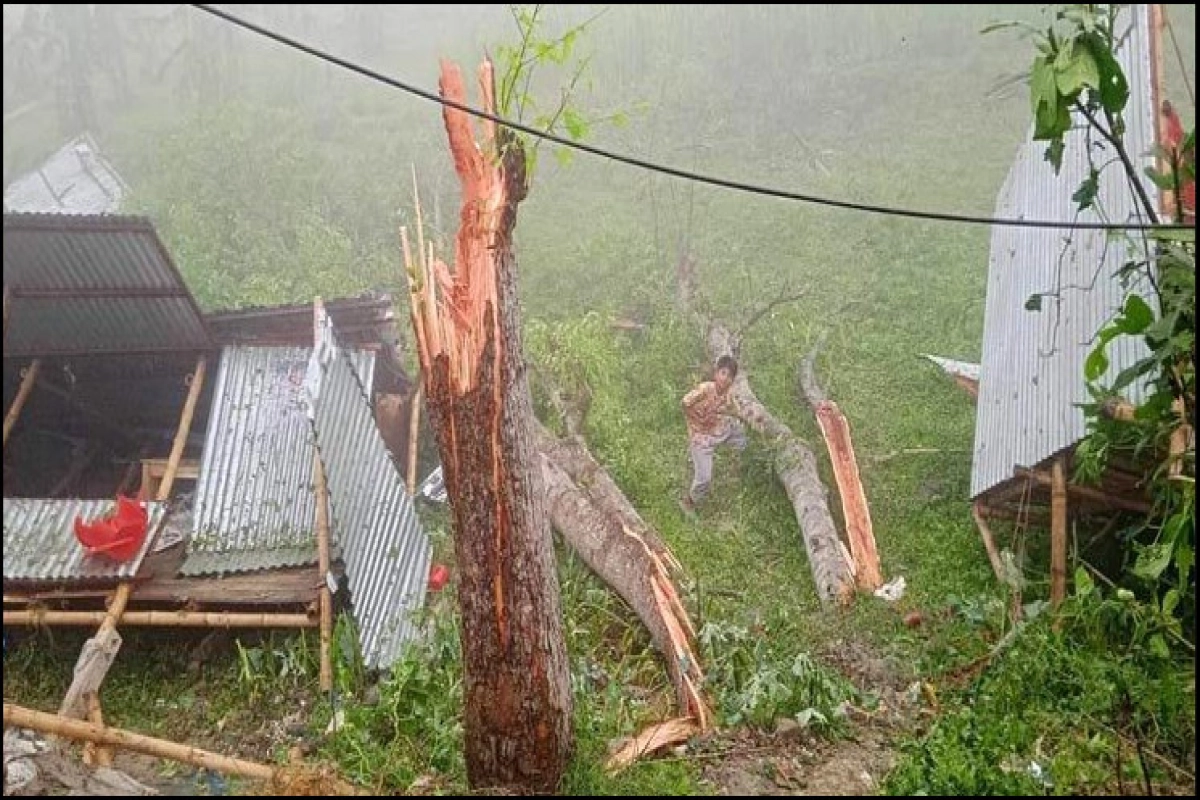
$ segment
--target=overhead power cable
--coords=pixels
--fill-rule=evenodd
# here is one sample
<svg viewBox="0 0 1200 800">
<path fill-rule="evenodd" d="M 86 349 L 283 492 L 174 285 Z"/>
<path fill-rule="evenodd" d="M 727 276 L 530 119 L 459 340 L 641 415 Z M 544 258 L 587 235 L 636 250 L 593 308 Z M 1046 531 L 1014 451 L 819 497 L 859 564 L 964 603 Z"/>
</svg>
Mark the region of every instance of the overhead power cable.
<svg viewBox="0 0 1200 800">
<path fill-rule="evenodd" d="M 1086 222 L 994 217 L 899 208 L 832 198 L 753 184 L 694 172 L 615 152 L 577 141 L 444 98 L 434 92 L 388 76 L 285 35 L 208 4 L 191 4 L 194 8 L 273 41 L 354 73 L 420 98 L 561 146 L 634 167 L 690 181 L 746 193 L 795 201 L 814 205 L 895 217 L 965 224 L 1068 230 L 1131 231 L 1191 229 L 1192 225 L 1137 222 Z"/>
</svg>

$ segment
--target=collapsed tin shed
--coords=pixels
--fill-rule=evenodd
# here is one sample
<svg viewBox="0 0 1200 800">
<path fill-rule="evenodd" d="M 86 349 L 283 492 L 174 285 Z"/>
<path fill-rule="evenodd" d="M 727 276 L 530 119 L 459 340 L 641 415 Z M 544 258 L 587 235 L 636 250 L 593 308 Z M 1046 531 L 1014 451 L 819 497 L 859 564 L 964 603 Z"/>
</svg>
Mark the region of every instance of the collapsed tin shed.
<svg viewBox="0 0 1200 800">
<path fill-rule="evenodd" d="M 331 301 L 326 336 L 341 336 L 338 319 L 347 321 L 347 347 L 337 347 L 356 390 L 324 410 L 324 424 L 357 430 L 352 457 L 325 466 L 339 519 L 368 519 L 362 526 L 336 525 L 331 564 L 318 569 L 317 507 L 322 497 L 313 478 L 318 437 L 304 380 L 316 363 L 312 305 L 202 315 L 149 220 L 132 217 L 4 214 L 5 336 L 4 548 L 5 623 L 82 624 L 98 617 L 114 587 L 127 595 L 133 620 L 151 624 L 205 624 L 216 611 L 225 625 L 317 625 L 321 587 L 349 579 L 351 604 L 372 666 L 387 667 L 416 630 L 404 620 L 387 620 L 388 615 L 410 614 L 423 604 L 430 546 L 374 420 L 372 402 L 407 382 L 397 357 L 398 338 L 387 295 Z M 138 492 L 152 511 L 148 536 L 134 559 L 118 564 L 84 552 L 71 530 L 74 518 L 92 519 L 112 507 L 114 495 Z M 382 578 L 375 557 L 385 552 L 402 582 Z M 170 609 L 168 618 L 146 613 Z"/>
</svg>

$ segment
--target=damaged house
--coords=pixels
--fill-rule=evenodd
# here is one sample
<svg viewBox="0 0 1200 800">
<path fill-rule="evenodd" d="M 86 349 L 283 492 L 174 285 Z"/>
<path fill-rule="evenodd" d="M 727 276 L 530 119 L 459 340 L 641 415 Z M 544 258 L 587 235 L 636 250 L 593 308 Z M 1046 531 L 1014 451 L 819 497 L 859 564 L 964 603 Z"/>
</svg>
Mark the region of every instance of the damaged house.
<svg viewBox="0 0 1200 800">
<path fill-rule="evenodd" d="M 327 678 L 332 604 L 340 600 L 354 614 L 364 659 L 371 668 L 389 667 L 415 632 L 412 616 L 424 603 L 431 548 L 375 417 L 376 399 L 402 408 L 411 387 L 397 356 L 397 336 L 389 296 L 374 296 L 298 306 L 203 315 L 150 222 L 133 216 L 4 214 L 4 625 L 321 628 L 323 681 Z M 78 531 L 111 511 L 119 494 L 145 501 L 145 535 L 128 558 L 118 560 L 84 548 Z"/>
</svg>

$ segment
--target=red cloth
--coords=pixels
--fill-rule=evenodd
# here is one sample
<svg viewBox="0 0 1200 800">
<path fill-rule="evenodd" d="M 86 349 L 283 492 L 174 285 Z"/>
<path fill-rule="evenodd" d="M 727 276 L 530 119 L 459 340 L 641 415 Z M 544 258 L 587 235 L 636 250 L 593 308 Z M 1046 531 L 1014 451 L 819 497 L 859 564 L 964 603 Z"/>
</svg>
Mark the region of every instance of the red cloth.
<svg viewBox="0 0 1200 800">
<path fill-rule="evenodd" d="M 143 504 L 131 497 L 117 496 L 115 509 L 107 516 L 87 524 L 78 516 L 74 522 L 74 529 L 77 540 L 92 555 L 102 555 L 117 562 L 126 562 L 136 555 L 144 542 L 147 532 L 148 515 Z"/>
</svg>

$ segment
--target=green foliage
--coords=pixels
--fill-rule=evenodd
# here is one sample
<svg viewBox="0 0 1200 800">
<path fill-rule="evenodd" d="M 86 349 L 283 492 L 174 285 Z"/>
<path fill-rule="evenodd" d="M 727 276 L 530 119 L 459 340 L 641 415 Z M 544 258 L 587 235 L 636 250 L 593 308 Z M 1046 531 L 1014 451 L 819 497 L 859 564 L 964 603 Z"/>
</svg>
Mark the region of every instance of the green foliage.
<svg viewBox="0 0 1200 800">
<path fill-rule="evenodd" d="M 1195 745 L 1195 692 L 1190 660 L 1171 653 L 1163 638 L 1178 636 L 1178 621 L 1164 608 L 1138 603 L 1129 591 L 1100 592 L 1085 571 L 1076 576 L 1076 593 L 1063 605 L 1057 632 L 1045 614 L 1024 625 L 1014 644 L 934 722 L 924 737 L 905 746 L 903 757 L 884 787 L 892 795 L 1012 795 L 1112 793 L 1121 782 L 1140 790 L 1145 780 L 1136 751 L 1137 744 L 1157 758 L 1147 760 L 1152 783 L 1175 782 L 1179 776 L 1161 768 L 1161 760 L 1182 761 Z M 1116 770 L 1119 749 L 1120 777 Z"/>
<path fill-rule="evenodd" d="M 756 633 L 738 626 L 713 622 L 702 627 L 699 636 L 708 670 L 706 687 L 716 695 L 718 712 L 723 723 L 728 725 L 749 724 L 766 727 L 781 717 L 794 717 L 804 725 L 819 728 L 829 726 L 839 718 L 839 705 L 856 697 L 856 691 L 844 678 L 819 665 L 806 653 L 798 653 L 787 662 L 774 659 L 762 630 Z"/>
<path fill-rule="evenodd" d="M 428 615 L 423 638 L 412 644 L 372 691 L 375 697 L 366 702 L 364 684 L 341 686 L 345 719 L 326 747 L 350 777 L 366 785 L 404 789 L 420 776 L 432 773 L 462 782 L 463 778 L 461 709 L 463 697 L 458 618 L 447 603 L 437 603 Z"/>
<path fill-rule="evenodd" d="M 1181 614 L 1194 597 L 1194 442 L 1182 452 L 1171 453 L 1172 438 L 1195 419 L 1195 230 L 1158 230 L 1117 242 L 1134 255 L 1118 274 L 1128 290 L 1122 310 L 1100 329 L 1082 367 L 1091 402 L 1084 406 L 1090 432 L 1077 451 L 1077 480 L 1098 480 L 1112 456 L 1120 455 L 1143 465 L 1157 503 L 1137 536 L 1129 537 L 1133 558 L 1127 559 L 1131 576 L 1153 591 L 1176 590 L 1187 602 L 1178 604 Z M 1107 168 L 1124 170 L 1130 187 L 1141 184 L 1125 145 L 1121 114 L 1129 95 L 1129 85 L 1116 58 L 1118 6 L 1070 5 L 1054 10 L 1054 24 L 1044 31 L 1032 29 L 1038 53 L 1030 77 L 1030 94 L 1035 120 L 1035 137 L 1051 142 L 1047 157 L 1058 172 L 1066 133 L 1075 121 L 1117 152 Z M 1159 188 L 1177 193 L 1195 182 L 1194 130 L 1176 145 L 1156 147 L 1156 156 L 1167 165 L 1166 171 L 1148 170 L 1149 177 Z M 1151 354 L 1110 377 L 1109 345 L 1125 336 L 1141 338 Z M 1133 421 L 1112 421 L 1102 413 L 1105 403 L 1135 390 L 1143 395 Z M 1079 212 L 1095 208 L 1102 169 L 1093 166 L 1072 197 Z M 1147 194 L 1132 190 L 1144 216 L 1156 221 L 1158 211 Z M 1025 304 L 1026 311 L 1041 311 L 1043 297 L 1063 291 L 1059 286 L 1053 292 L 1033 294 Z"/>
<path fill-rule="evenodd" d="M 246 646 L 239 640 L 235 641 L 238 663 L 238 683 L 246 691 L 250 703 L 256 703 L 264 699 L 269 693 L 294 690 L 308 684 L 317 673 L 316 650 L 306 633 L 302 632 L 297 636 L 280 638 L 273 635 L 257 644 Z"/>
<path fill-rule="evenodd" d="M 1122 130 L 1121 114 L 1130 95 L 1128 83 L 1113 53 L 1120 33 L 1116 29 L 1118 5 L 1063 5 L 1056 9 L 1053 23 L 1044 30 L 1014 23 L 990 26 L 985 32 L 1016 26 L 1032 33 L 1039 55 L 1034 58 L 1029 77 L 1031 106 L 1034 119 L 1034 139 L 1048 141 L 1046 158 L 1057 172 L 1061 166 L 1066 134 L 1072 127 L 1073 113 L 1077 112 L 1085 116 L 1102 115 L 1114 131 Z M 1080 205 L 1086 196 L 1081 188 Z"/>
<path fill-rule="evenodd" d="M 605 115 L 590 115 L 576 107 L 577 96 L 591 59 L 579 57 L 577 49 L 584 33 L 597 17 L 572 26 L 556 38 L 548 38 L 542 31 L 547 17 L 542 5 L 510 6 L 510 12 L 518 30 L 518 45 L 501 44 L 496 50 L 500 76 L 498 88 L 497 109 L 502 117 L 524 123 L 532 112 L 532 126 L 548 134 L 564 135 L 575 143 L 589 138 L 597 125 L 607 123 L 619 128 L 628 123 L 627 112 L 615 111 Z M 549 105 L 539 104 L 534 88 L 535 73 L 546 67 L 562 68 L 568 76 L 558 90 L 556 103 Z M 528 134 L 518 133 L 517 138 L 527 152 L 527 183 L 531 183 L 541 139 L 530 142 Z M 571 149 L 555 145 L 553 152 L 560 165 L 569 163 L 573 155 Z"/>
</svg>

